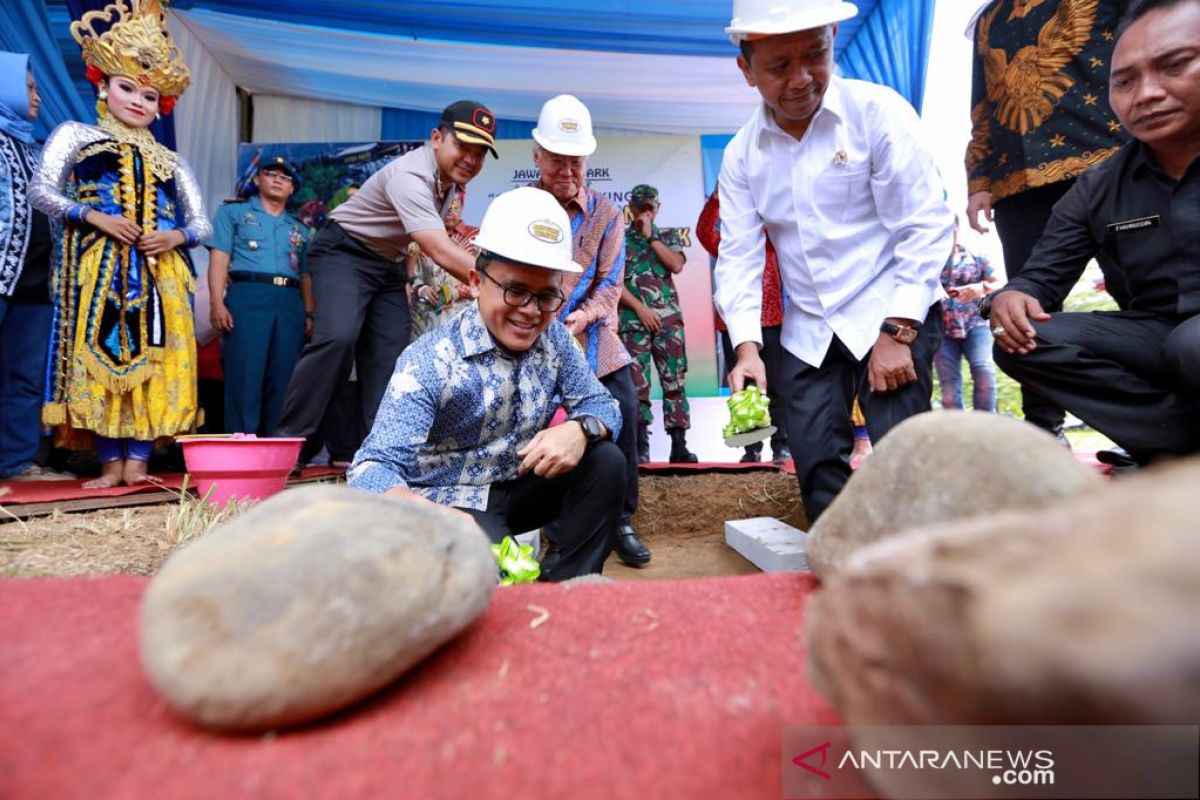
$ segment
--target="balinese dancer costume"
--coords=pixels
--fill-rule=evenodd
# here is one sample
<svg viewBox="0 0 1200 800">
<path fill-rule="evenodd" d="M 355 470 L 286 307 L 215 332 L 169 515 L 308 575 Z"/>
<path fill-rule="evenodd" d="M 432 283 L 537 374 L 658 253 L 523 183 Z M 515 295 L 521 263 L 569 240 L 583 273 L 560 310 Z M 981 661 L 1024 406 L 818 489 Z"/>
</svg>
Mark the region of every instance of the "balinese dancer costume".
<svg viewBox="0 0 1200 800">
<path fill-rule="evenodd" d="M 43 409 L 43 422 L 56 427 L 59 444 L 81 450 L 95 444 L 103 462 L 124 458 L 146 460 L 154 440 L 191 430 L 197 421 L 196 356 L 192 302 L 196 275 L 183 246 L 150 257 L 85 222 L 92 211 L 134 221 L 144 234 L 178 229 L 189 247 L 198 245 L 210 232 L 196 179 L 180 157 L 156 141 L 147 126 L 129 126 L 110 113 L 102 90 L 97 103 L 98 126 L 66 122 L 50 136 L 29 196 L 37 207 L 66 221 L 61 260 L 54 274 L 55 311 L 47 402 Z M 159 109 L 168 114 L 189 81 L 189 73 L 171 38 L 158 0 L 127 0 L 87 14 L 71 25 L 71 34 L 81 46 L 92 82 L 123 75 L 159 93 Z M 100 35 L 91 26 L 98 20 L 116 20 Z"/>
</svg>

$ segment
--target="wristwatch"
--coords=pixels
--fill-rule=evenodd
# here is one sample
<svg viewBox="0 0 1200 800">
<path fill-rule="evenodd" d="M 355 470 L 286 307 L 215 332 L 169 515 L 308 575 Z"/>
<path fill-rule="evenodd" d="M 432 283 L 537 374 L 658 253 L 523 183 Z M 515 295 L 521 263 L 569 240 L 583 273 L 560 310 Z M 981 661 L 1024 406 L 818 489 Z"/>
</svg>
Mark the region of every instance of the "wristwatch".
<svg viewBox="0 0 1200 800">
<path fill-rule="evenodd" d="M 880 325 L 880 331 L 889 335 L 897 342 L 910 346 L 917 340 L 918 334 L 918 329 L 914 326 L 903 324 L 898 325 L 885 321 Z"/>
<path fill-rule="evenodd" d="M 991 314 L 992 302 L 994 298 L 995 294 L 987 294 L 980 300 L 979 311 L 980 317 L 984 320 L 989 320 Z"/>
<path fill-rule="evenodd" d="M 580 424 L 588 444 L 590 445 L 605 438 L 606 433 L 603 426 L 597 418 L 588 414 L 583 414 L 572 418 Z"/>
</svg>

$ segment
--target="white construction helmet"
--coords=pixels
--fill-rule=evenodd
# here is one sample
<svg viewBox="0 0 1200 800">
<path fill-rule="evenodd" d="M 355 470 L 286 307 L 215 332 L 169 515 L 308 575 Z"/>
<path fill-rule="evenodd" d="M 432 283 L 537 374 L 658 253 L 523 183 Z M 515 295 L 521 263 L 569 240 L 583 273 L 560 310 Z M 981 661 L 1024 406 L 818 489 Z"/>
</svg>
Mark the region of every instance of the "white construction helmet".
<svg viewBox="0 0 1200 800">
<path fill-rule="evenodd" d="M 546 151 L 565 156 L 588 156 L 595 151 L 597 144 L 593 135 L 591 117 L 587 107 L 574 96 L 563 94 L 546 101 L 540 112 L 537 125 L 532 132 L 533 139 Z"/>
<path fill-rule="evenodd" d="M 477 248 L 511 262 L 565 272 L 580 273 L 583 269 L 572 259 L 571 224 L 565 210 L 551 194 L 533 187 L 521 187 L 502 193 L 494 198 L 486 211 L 474 243 Z"/>
<path fill-rule="evenodd" d="M 725 30 L 735 45 L 758 36 L 776 35 L 817 28 L 842 21 L 857 15 L 858 9 L 854 4 L 840 0 L 733 0 L 732 20 Z"/>
</svg>

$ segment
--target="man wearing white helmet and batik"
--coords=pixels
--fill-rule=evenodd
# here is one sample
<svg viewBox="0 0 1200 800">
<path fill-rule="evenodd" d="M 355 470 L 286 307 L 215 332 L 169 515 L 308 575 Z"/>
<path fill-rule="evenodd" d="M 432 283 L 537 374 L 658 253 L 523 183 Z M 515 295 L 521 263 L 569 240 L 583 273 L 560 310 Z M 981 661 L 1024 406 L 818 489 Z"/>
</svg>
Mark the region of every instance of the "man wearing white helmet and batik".
<svg viewBox="0 0 1200 800">
<path fill-rule="evenodd" d="M 617 556 L 629 566 L 640 566 L 650 561 L 651 553 L 632 528 L 632 518 L 637 509 L 638 493 L 637 431 L 638 403 L 631 358 L 618 336 L 618 304 L 622 292 L 625 261 L 625 228 L 622 212 L 602 195 L 587 186 L 588 158 L 597 148 L 589 109 L 572 95 L 559 95 L 545 102 L 532 135 L 534 139 L 533 158 L 540 174 L 536 186 L 552 194 L 569 216 L 573 257 L 582 271 L 565 276 L 562 289 L 567 300 L 557 316 L 579 340 L 596 375 L 621 406 L 623 429 L 617 443 L 627 458 L 626 494 L 615 546 Z M 553 540 L 553 528 L 546 533 Z"/>
<path fill-rule="evenodd" d="M 726 31 L 742 50 L 737 61 L 748 84 L 757 89 L 764 102 L 726 148 L 719 182 L 722 237 L 716 271 L 716 300 L 738 355 L 729 379 L 735 392 L 751 381 L 765 387 L 765 369 L 759 356 L 761 285 L 766 238 L 773 242 L 788 303 L 782 328 L 782 396 L 786 397 L 788 435 L 809 520 L 816 520 L 848 480 L 853 439 L 851 409 L 857 395 L 875 442 L 905 418 L 930 409 L 932 358 L 941 336 L 941 270 L 951 250 L 953 219 L 913 108 L 890 88 L 834 76 L 833 50 L 838 23 L 858 13 L 855 5 L 837 0 L 734 0 L 732 22 Z"/>
<path fill-rule="evenodd" d="M 398 496 L 416 496 L 469 513 L 496 543 L 506 536 L 557 522 L 557 533 L 542 564 L 542 579 L 559 580 L 601 571 L 615 538 L 625 485 L 625 457 L 612 441 L 622 428 L 618 404 L 598 380 L 566 327 L 554 319 L 565 300 L 561 288 L 563 276 L 581 272 L 572 258 L 570 223 L 563 208 L 548 193 L 527 186 L 501 194 L 488 207 L 475 243 L 480 253 L 468 277 L 478 299 L 442 327 L 416 340 L 399 359 L 372 428 L 349 473 L 350 486 Z M 552 428 L 548 426 L 560 403 L 568 412 L 568 421 Z"/>
</svg>

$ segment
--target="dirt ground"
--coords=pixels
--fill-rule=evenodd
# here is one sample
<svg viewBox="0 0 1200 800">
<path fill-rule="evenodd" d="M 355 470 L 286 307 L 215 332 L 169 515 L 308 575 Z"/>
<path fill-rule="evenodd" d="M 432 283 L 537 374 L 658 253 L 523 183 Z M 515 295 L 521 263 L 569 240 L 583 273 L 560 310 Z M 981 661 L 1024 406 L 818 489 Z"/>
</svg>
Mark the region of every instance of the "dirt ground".
<svg viewBox="0 0 1200 800">
<path fill-rule="evenodd" d="M 777 517 L 801 529 L 807 528 L 795 477 L 776 472 L 758 472 L 697 474 L 682 476 L 642 476 L 639 511 L 633 523 L 654 554 L 650 564 L 640 568 L 626 567 L 614 555 L 606 565 L 605 574 L 615 579 L 658 579 L 747 574 L 758 570 L 724 543 L 725 520 L 764 516 Z M 0 577 L 38 577 L 118 574 L 152 575 L 174 549 L 239 511 L 213 513 L 199 505 L 175 503 L 83 513 L 61 514 L 14 522 L 0 513 Z"/>
<path fill-rule="evenodd" d="M 802 530 L 808 527 L 795 477 L 777 471 L 737 473 L 705 473 L 681 476 L 643 476 L 640 483 L 639 510 L 633 521 L 634 526 L 653 553 L 651 561 L 643 567 L 634 568 L 623 565 L 614 554 L 606 563 L 605 574 L 615 579 L 656 579 L 738 575 L 758 572 L 758 568 L 725 544 L 724 523 L 728 520 L 756 517 L 776 517 Z"/>
</svg>

